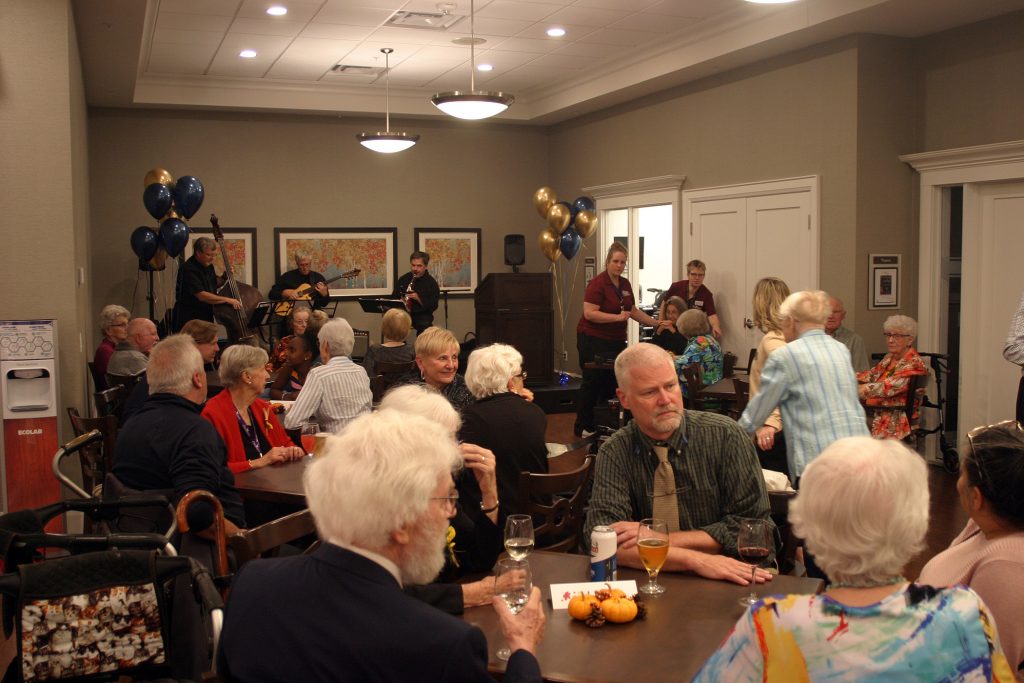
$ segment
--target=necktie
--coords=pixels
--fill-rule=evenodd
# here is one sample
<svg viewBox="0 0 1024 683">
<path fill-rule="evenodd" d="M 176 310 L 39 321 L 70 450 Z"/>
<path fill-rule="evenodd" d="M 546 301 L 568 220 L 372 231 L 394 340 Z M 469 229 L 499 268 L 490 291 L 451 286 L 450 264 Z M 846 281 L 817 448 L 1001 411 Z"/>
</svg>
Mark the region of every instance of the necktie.
<svg viewBox="0 0 1024 683">
<path fill-rule="evenodd" d="M 669 532 L 679 531 L 679 515 L 673 466 L 668 462 L 668 447 L 664 445 L 654 445 L 654 451 L 658 458 L 659 462 L 654 474 L 653 489 L 653 516 L 666 522 Z"/>
</svg>

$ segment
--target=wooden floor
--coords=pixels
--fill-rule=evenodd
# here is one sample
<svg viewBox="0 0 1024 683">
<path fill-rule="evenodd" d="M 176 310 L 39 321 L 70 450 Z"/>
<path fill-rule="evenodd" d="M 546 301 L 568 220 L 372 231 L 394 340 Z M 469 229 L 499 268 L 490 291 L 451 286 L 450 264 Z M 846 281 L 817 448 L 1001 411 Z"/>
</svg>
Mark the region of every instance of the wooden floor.
<svg viewBox="0 0 1024 683">
<path fill-rule="evenodd" d="M 930 519 L 925 549 L 909 562 L 905 570 L 905 575 L 911 579 L 917 578 L 924 564 L 937 553 L 946 548 L 951 540 L 960 532 L 967 520 L 956 491 L 956 476 L 948 473 L 939 467 L 929 467 L 929 484 L 931 495 Z M 548 414 L 547 442 L 568 443 L 575 439 L 572 430 L 575 418 L 575 413 Z"/>
</svg>

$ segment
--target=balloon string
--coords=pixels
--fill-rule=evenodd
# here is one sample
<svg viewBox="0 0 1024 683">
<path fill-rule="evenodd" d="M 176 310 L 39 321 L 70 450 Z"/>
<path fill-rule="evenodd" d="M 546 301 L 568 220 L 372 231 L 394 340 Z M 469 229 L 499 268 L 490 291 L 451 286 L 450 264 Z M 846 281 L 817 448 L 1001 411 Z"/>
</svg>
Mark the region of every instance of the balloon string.
<svg viewBox="0 0 1024 683">
<path fill-rule="evenodd" d="M 551 264 L 549 270 L 553 275 L 555 286 L 555 300 L 560 322 L 562 319 L 562 313 L 563 307 L 558 262 L 557 260 Z M 564 348 L 564 322 L 560 328 L 559 332 L 562 338 L 562 343 Z M 561 364 L 562 362 L 560 357 L 559 362 L 559 370 L 562 370 Z"/>
</svg>

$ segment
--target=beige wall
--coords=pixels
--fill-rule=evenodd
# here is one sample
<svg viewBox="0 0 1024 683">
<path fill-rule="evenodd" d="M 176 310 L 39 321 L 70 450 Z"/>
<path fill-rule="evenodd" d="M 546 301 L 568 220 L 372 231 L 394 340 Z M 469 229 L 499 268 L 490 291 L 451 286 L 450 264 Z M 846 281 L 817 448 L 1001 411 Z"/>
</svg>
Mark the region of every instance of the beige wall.
<svg viewBox="0 0 1024 683">
<path fill-rule="evenodd" d="M 361 147 L 354 136 L 361 131 L 376 131 L 381 121 L 292 116 L 109 110 L 95 110 L 90 117 L 94 294 L 91 308 L 97 310 L 106 303 L 130 301 L 136 288 L 133 313 L 147 315 L 146 281 L 129 246 L 129 235 L 137 225 L 155 224 L 142 205 L 143 177 L 148 170 L 159 165 L 177 176 L 191 173 L 205 185 L 205 203 L 190 223 L 208 228 L 210 211 L 217 213 L 221 226 L 258 228 L 258 285 L 265 294 L 274 281 L 274 227 L 398 227 L 398 274 L 406 273 L 415 227 L 482 227 L 483 273 L 510 271 L 503 263 L 503 235 L 527 231 L 536 219 L 530 200 L 534 187 L 545 182 L 547 163 L 546 135 L 542 129 L 505 125 L 392 120 L 392 128 L 422 134 L 420 144 L 397 155 L 379 155 Z M 449 327 L 460 337 L 475 327 L 472 298 L 451 298 Z M 357 327 L 379 332 L 379 315 L 364 314 L 355 302 L 344 302 L 337 311 Z M 157 315 L 167 306 L 174 289 L 173 269 L 156 275 L 161 298 Z M 546 263 L 532 239 L 527 252 L 526 270 L 544 270 Z M 434 320 L 443 325 L 443 305 Z"/>
</svg>

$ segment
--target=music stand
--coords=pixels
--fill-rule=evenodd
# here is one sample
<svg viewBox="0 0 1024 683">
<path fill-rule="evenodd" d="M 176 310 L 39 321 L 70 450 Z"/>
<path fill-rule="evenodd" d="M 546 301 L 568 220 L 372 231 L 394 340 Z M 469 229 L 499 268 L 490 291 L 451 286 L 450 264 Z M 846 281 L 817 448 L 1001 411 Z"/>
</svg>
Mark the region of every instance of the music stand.
<svg viewBox="0 0 1024 683">
<path fill-rule="evenodd" d="M 256 304 L 251 313 L 248 326 L 259 330 L 260 336 L 264 343 L 270 344 L 264 329 L 269 329 L 272 324 L 272 319 L 276 317 L 275 311 L 276 305 L 280 302 L 267 301 L 263 301 Z"/>
<path fill-rule="evenodd" d="M 378 313 L 383 314 L 388 310 L 394 308 L 404 308 L 405 304 L 401 299 L 387 298 L 363 297 L 359 297 L 358 301 L 363 311 L 369 313 Z"/>
</svg>

